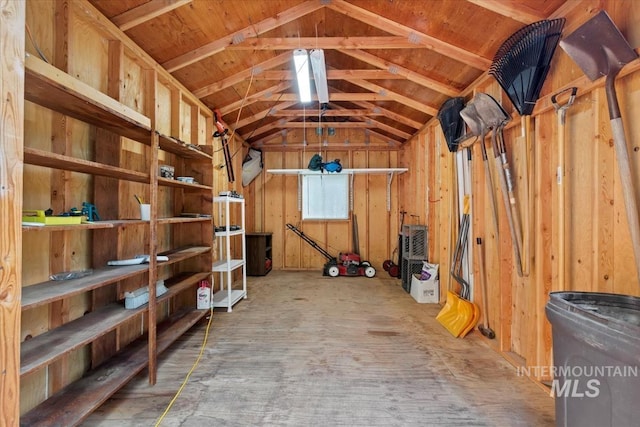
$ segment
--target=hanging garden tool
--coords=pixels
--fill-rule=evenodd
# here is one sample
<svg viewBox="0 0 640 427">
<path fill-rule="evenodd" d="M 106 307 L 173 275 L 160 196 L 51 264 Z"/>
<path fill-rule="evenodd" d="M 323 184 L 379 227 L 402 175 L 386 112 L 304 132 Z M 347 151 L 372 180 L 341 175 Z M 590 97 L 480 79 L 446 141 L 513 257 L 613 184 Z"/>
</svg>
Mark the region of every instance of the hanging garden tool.
<svg viewBox="0 0 640 427">
<path fill-rule="evenodd" d="M 465 291 L 460 294 L 472 307 L 472 317 L 465 328 L 460 332 L 459 337 L 462 338 L 472 331 L 480 317 L 480 310 L 477 304 L 473 303 L 471 288 L 474 284 L 472 267 L 473 263 L 472 256 L 472 245 L 470 240 L 471 230 L 470 212 L 472 201 L 472 155 L 471 146 L 466 148 L 467 156 L 467 162 L 463 165 L 462 170 L 464 195 L 463 200 L 463 220 L 466 212 L 466 220 L 467 224 L 464 233 L 463 241 L 464 247 L 462 256 L 457 265 L 453 264 L 456 269 L 455 276 Z"/>
<path fill-rule="evenodd" d="M 494 98 L 484 93 L 477 93 L 474 99 L 474 105 L 483 122 L 492 129 L 491 140 L 495 163 L 495 167 L 500 183 L 505 210 L 511 235 L 511 239 L 514 253 L 516 269 L 519 276 L 524 276 L 522 254 L 523 240 L 519 209 L 513 180 L 503 136 L 503 127 L 512 119 Z"/>
<path fill-rule="evenodd" d="M 590 80 L 594 81 L 606 75 L 605 86 L 611 125 L 626 211 L 635 258 L 637 273 L 640 278 L 640 223 L 636 193 L 632 180 L 632 176 L 626 139 L 615 87 L 615 81 L 618 74 L 625 65 L 639 57 L 612 21 L 606 11 L 601 11 L 563 40 L 560 45 L 565 51 L 577 64 Z"/>
<path fill-rule="evenodd" d="M 493 217 L 494 228 L 497 236 L 499 234 L 498 213 L 493 181 L 489 166 L 487 151 L 485 143 L 485 137 L 490 127 L 485 124 L 477 110 L 473 99 L 467 103 L 467 105 L 460 111 L 460 115 L 469 128 L 472 134 L 478 137 L 481 149 L 485 174 L 485 180 L 490 198 L 491 209 Z"/>
<path fill-rule="evenodd" d="M 464 107 L 464 99 L 461 97 L 454 97 L 447 100 L 442 104 L 438 112 L 437 117 L 440 123 L 448 148 L 451 153 L 456 152 L 459 144 L 459 140 L 463 133 L 464 129 L 464 123 L 460 114 L 461 111 Z"/>
<path fill-rule="evenodd" d="M 482 245 L 482 239 L 478 236 L 476 239 L 476 243 L 478 255 L 478 261 L 480 276 L 482 283 L 482 302 L 483 324 L 478 326 L 478 330 L 486 337 L 490 339 L 495 339 L 495 332 L 489 327 L 488 310 L 488 289 L 485 271 L 484 251 Z"/>
<path fill-rule="evenodd" d="M 552 95 L 551 101 L 557 114 L 558 130 L 558 159 L 557 174 L 558 196 L 558 247 L 557 251 L 558 263 L 558 285 L 556 290 L 561 291 L 566 290 L 565 281 L 565 196 L 566 186 L 564 182 L 565 178 L 565 131 L 566 111 L 574 102 L 577 91 L 577 87 L 570 87 Z M 566 94 L 570 94 L 563 104 L 559 98 L 566 96 Z"/>
<path fill-rule="evenodd" d="M 455 337 L 460 337 L 463 332 L 473 323 L 475 316 L 476 318 L 474 304 L 469 301 L 469 285 L 463 276 L 462 271 L 463 260 L 467 245 L 468 233 L 470 221 L 469 213 L 470 205 L 468 196 L 465 195 L 463 213 L 458 232 L 458 237 L 454 251 L 450 274 L 460 286 L 461 291 L 457 295 L 451 286 L 447 293 L 447 298 L 445 304 L 442 309 L 436 317 L 436 320 L 440 323 Z"/>
<path fill-rule="evenodd" d="M 225 167 L 227 171 L 228 182 L 231 183 L 235 182 L 232 160 L 232 157 L 230 153 L 229 143 L 231 138 L 230 138 L 228 126 L 222 121 L 221 115 L 219 109 L 214 109 L 214 115 L 216 130 L 213 136 L 221 138 L 222 145 L 225 161 Z"/>
<path fill-rule="evenodd" d="M 526 171 L 523 175 L 525 181 L 524 186 L 527 191 L 527 205 L 524 211 L 526 215 L 523 252 L 523 274 L 528 275 L 533 221 L 534 197 L 533 185 L 534 179 L 532 175 L 534 171 L 530 128 L 531 124 L 530 118 L 549 70 L 552 57 L 558 44 L 565 22 L 564 18 L 538 21 L 522 28 L 510 36 L 501 46 L 496 53 L 488 73 L 493 75 L 506 93 L 522 118 L 522 125 L 525 138 Z"/>
</svg>

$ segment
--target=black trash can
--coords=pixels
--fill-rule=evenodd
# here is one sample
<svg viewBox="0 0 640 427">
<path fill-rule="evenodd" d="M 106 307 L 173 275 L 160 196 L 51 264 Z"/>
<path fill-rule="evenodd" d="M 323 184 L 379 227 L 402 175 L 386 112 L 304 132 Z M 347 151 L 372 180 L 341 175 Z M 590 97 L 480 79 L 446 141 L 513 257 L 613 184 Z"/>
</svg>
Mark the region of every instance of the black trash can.
<svg viewBox="0 0 640 427">
<path fill-rule="evenodd" d="M 556 426 L 598 426 L 640 426 L 640 298 L 630 296 L 602 293 L 576 292 L 553 292 L 546 306 L 546 314 L 552 326 L 554 364 L 552 368 L 553 380 L 552 393 L 555 397 Z"/>
</svg>

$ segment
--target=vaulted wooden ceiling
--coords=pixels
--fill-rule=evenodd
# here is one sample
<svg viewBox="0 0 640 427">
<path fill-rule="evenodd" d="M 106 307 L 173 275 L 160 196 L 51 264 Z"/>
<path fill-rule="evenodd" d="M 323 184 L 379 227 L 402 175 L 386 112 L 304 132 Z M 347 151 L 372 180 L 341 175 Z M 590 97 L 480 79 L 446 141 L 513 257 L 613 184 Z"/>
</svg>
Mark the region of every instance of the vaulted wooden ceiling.
<svg viewBox="0 0 640 427">
<path fill-rule="evenodd" d="M 409 139 L 434 115 L 445 100 L 461 94 L 479 78 L 485 75 L 499 46 L 512 34 L 525 25 L 543 19 L 562 16 L 578 2 L 563 0 L 89 0 L 98 9 L 212 109 L 218 109 L 224 121 L 252 146 L 258 147 L 281 143 L 281 135 L 288 129 L 306 128 L 319 121 L 334 128 L 358 129 L 392 146 L 400 145 Z M 305 105 L 299 104 L 291 51 L 299 47 L 309 49 L 324 48 L 328 72 L 330 103 L 322 115 L 317 100 Z"/>
</svg>

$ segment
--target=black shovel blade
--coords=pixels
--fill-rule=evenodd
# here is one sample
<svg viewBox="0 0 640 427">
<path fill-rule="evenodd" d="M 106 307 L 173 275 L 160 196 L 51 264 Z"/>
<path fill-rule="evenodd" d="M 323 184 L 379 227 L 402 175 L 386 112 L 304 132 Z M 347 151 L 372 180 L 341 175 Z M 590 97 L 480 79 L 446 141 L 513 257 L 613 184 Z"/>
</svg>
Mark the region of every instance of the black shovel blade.
<svg viewBox="0 0 640 427">
<path fill-rule="evenodd" d="M 592 81 L 612 73 L 616 74 L 623 66 L 639 57 L 615 25 L 604 9 L 560 42 L 562 48 L 582 70 L 587 77 Z"/>
<path fill-rule="evenodd" d="M 457 149 L 459 144 L 458 140 L 461 136 L 464 129 L 464 123 L 460 113 L 464 106 L 464 99 L 460 97 L 449 98 L 449 99 L 443 103 L 438 112 L 437 117 L 439 121 L 446 140 L 449 151 L 454 153 Z"/>
</svg>

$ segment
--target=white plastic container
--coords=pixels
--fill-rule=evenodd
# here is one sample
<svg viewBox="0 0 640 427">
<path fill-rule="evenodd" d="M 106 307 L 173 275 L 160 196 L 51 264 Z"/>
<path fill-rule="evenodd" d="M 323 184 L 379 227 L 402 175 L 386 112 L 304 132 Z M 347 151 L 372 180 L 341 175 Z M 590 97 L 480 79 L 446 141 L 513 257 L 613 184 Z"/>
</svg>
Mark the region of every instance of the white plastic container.
<svg viewBox="0 0 640 427">
<path fill-rule="evenodd" d="M 420 274 L 414 274 L 412 278 L 410 293 L 413 298 L 419 303 L 439 303 L 439 280 L 435 275 L 427 280 L 419 280 Z"/>
<path fill-rule="evenodd" d="M 151 205 L 149 204 L 140 204 L 141 220 L 145 221 L 149 221 L 151 216 Z"/>
<path fill-rule="evenodd" d="M 207 280 L 203 280 L 199 282 L 199 286 L 197 290 L 197 309 L 211 309 L 211 286 Z"/>
</svg>

